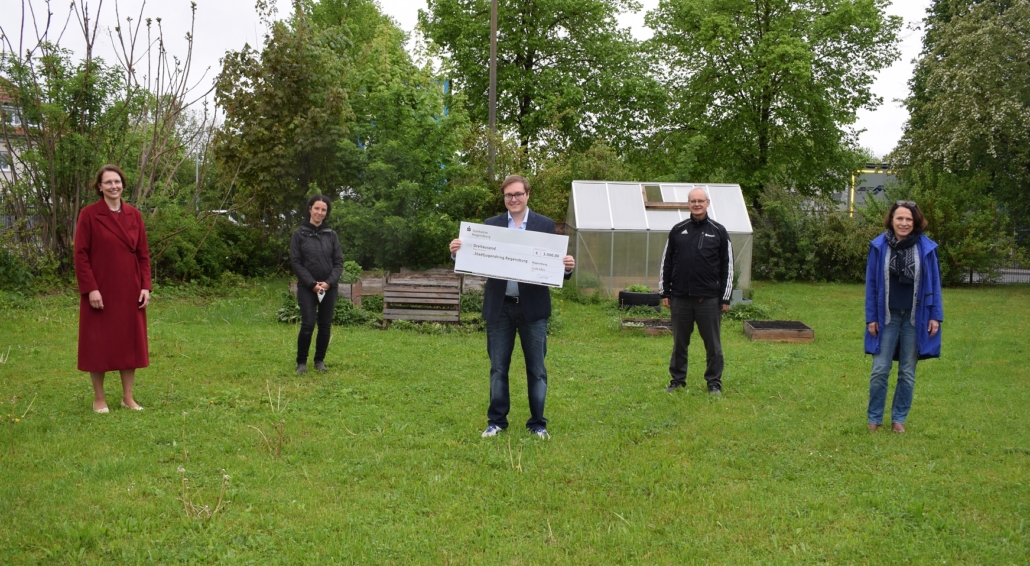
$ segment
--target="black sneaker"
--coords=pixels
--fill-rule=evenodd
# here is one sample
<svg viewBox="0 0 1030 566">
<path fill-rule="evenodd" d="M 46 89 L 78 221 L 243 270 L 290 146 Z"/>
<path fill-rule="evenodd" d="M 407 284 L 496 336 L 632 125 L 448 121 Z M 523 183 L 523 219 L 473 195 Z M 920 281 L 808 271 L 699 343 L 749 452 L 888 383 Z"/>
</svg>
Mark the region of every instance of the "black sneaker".
<svg viewBox="0 0 1030 566">
<path fill-rule="evenodd" d="M 664 390 L 668 393 L 672 393 L 677 389 L 685 387 L 685 384 L 672 383 Z"/>
<path fill-rule="evenodd" d="M 323 361 L 316 361 L 314 366 L 316 371 L 323 372 L 327 372 L 327 368 L 324 363 Z"/>
<path fill-rule="evenodd" d="M 299 375 L 304 374 L 307 372 L 307 368 L 306 363 L 298 363 L 297 366 L 296 373 Z"/>
<path fill-rule="evenodd" d="M 721 387 L 715 386 L 711 386 L 709 387 L 708 388 L 708 393 L 713 396 L 721 396 Z"/>
</svg>

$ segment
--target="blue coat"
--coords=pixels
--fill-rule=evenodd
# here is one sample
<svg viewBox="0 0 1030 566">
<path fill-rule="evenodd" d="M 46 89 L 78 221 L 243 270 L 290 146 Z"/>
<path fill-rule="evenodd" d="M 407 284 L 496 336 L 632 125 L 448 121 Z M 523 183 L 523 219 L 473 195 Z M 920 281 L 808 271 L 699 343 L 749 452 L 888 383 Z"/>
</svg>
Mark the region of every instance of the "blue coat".
<svg viewBox="0 0 1030 566">
<path fill-rule="evenodd" d="M 930 320 L 943 321 L 943 312 L 937 244 L 921 233 L 917 245 L 919 260 L 919 270 L 916 283 L 917 287 L 914 303 L 916 340 L 919 359 L 940 357 L 943 324 L 934 337 L 929 336 L 928 324 Z M 887 272 L 885 268 L 889 253 L 886 232 L 871 241 L 867 265 L 865 310 L 867 323 L 875 322 L 879 323 L 880 331 L 875 338 L 866 328 L 864 345 L 866 354 L 878 354 L 880 350 L 880 337 L 887 320 Z"/>
</svg>

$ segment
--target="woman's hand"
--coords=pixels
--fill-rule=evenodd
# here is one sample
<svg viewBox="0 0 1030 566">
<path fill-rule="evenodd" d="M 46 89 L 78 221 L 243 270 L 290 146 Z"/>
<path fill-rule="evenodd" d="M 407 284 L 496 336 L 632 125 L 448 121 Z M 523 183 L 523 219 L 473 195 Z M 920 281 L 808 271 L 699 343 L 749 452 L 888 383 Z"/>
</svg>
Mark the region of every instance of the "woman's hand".
<svg viewBox="0 0 1030 566">
<path fill-rule="evenodd" d="M 138 301 L 139 305 L 139 309 L 143 309 L 149 304 L 150 296 L 150 291 L 146 289 L 142 289 Z"/>
<path fill-rule="evenodd" d="M 453 256 L 460 248 L 462 244 L 461 239 L 455 239 L 450 242 L 449 247 L 450 252 Z"/>
<path fill-rule="evenodd" d="M 874 338 L 877 337 L 879 326 L 877 322 L 871 322 L 867 324 L 867 329 Z"/>
<path fill-rule="evenodd" d="M 329 285 L 325 282 L 317 282 L 314 287 L 314 290 L 316 293 L 320 291 L 328 291 L 329 289 Z"/>
<path fill-rule="evenodd" d="M 932 337 L 936 335 L 939 330 L 940 322 L 936 320 L 930 320 L 928 326 L 929 335 Z"/>
<path fill-rule="evenodd" d="M 89 293 L 88 298 L 90 306 L 95 309 L 99 310 L 103 310 L 104 306 L 101 294 L 98 290 L 94 290 Z"/>
</svg>

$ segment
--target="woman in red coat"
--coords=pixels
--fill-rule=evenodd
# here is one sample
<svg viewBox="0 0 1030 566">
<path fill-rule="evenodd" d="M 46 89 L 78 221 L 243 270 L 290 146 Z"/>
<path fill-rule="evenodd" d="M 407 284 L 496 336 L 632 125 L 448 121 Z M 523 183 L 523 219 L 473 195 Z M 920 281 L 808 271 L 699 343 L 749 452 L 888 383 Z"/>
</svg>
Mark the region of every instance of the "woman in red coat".
<svg viewBox="0 0 1030 566">
<path fill-rule="evenodd" d="M 104 198 L 80 211 L 74 240 L 75 268 L 80 295 L 80 315 L 78 353 L 78 369 L 90 373 L 94 391 L 93 410 L 98 413 L 109 413 L 103 389 L 105 371 L 119 371 L 123 388 L 122 406 L 138 411 L 143 409 L 133 398 L 135 369 L 149 366 L 146 314 L 145 308 L 150 301 L 151 275 L 149 249 L 143 220 L 139 210 L 120 200 L 126 183 L 124 173 L 115 165 L 105 165 L 97 174 L 93 189 Z"/>
</svg>

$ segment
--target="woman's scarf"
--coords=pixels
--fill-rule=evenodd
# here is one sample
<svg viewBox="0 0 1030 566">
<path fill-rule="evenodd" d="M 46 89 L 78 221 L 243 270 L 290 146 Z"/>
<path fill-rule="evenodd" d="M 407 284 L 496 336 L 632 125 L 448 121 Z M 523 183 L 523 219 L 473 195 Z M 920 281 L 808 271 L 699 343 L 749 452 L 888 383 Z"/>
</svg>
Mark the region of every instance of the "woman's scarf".
<svg viewBox="0 0 1030 566">
<path fill-rule="evenodd" d="M 902 284 L 913 284 L 915 279 L 916 258 L 917 250 L 915 246 L 918 240 L 918 235 L 913 233 L 904 239 L 899 241 L 896 236 L 893 230 L 888 230 L 886 234 L 888 244 L 892 250 L 889 266 L 890 273 L 897 276 Z"/>
</svg>

